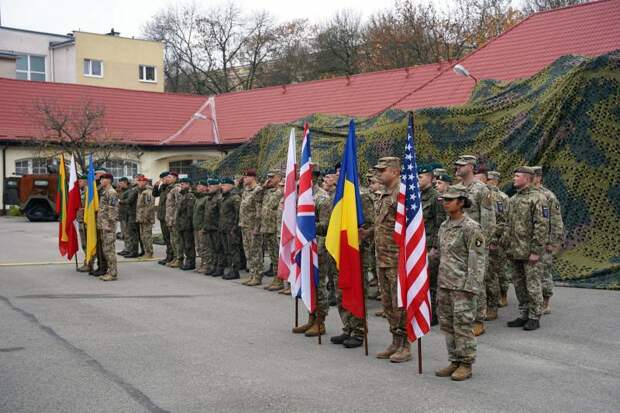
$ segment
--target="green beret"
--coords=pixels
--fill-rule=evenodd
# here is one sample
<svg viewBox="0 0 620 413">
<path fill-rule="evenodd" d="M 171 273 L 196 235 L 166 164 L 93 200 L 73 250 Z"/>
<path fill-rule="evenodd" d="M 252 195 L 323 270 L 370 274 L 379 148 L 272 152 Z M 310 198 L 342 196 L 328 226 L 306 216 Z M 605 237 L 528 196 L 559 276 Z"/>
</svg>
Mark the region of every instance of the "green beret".
<svg viewBox="0 0 620 413">
<path fill-rule="evenodd" d="M 428 164 L 420 164 L 422 165 L 418 165 L 417 172 L 419 174 L 431 173 L 433 172 L 433 168 Z"/>
<path fill-rule="evenodd" d="M 191 184 L 192 182 L 190 178 L 188 177 L 184 177 L 179 180 L 180 183 L 187 183 Z"/>
<path fill-rule="evenodd" d="M 86 174 L 80 174 L 78 178 L 79 179 L 86 180 L 88 179 L 88 175 Z"/>
<path fill-rule="evenodd" d="M 219 185 L 221 182 L 219 178 L 212 178 L 208 179 L 208 185 Z"/>
<path fill-rule="evenodd" d="M 234 180 L 232 178 L 228 177 L 224 177 L 220 179 L 221 184 L 227 184 L 234 185 Z"/>
<path fill-rule="evenodd" d="M 159 175 L 159 178 L 163 178 L 169 175 L 171 173 L 168 171 L 163 171 L 165 172 L 161 172 Z"/>
<path fill-rule="evenodd" d="M 437 162 L 434 162 L 427 165 L 430 167 L 434 172 L 434 170 L 443 168 L 443 166 L 442 164 Z"/>
<path fill-rule="evenodd" d="M 208 185 L 208 181 L 206 180 L 198 180 L 196 183 L 196 185 L 208 186 L 206 185 Z"/>
<path fill-rule="evenodd" d="M 443 182 L 451 183 L 453 182 L 453 178 L 449 175 L 445 174 L 440 174 L 442 175 L 437 176 L 437 180 L 439 180 Z"/>
<path fill-rule="evenodd" d="M 120 182 L 129 182 L 129 179 L 126 177 L 122 177 L 117 180 Z"/>
</svg>

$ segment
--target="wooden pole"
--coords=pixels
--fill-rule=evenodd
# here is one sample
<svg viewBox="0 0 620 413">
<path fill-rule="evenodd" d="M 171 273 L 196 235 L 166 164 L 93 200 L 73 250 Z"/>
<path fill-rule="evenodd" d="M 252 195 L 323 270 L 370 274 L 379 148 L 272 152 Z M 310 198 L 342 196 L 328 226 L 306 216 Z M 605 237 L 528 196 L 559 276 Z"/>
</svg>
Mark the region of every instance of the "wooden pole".
<svg viewBox="0 0 620 413">
<path fill-rule="evenodd" d="M 299 326 L 298 321 L 299 323 L 298 316 L 299 311 L 298 308 L 298 302 L 299 298 L 297 297 L 295 297 L 295 328 L 297 328 Z"/>
<path fill-rule="evenodd" d="M 421 337 L 417 339 L 418 347 L 418 370 L 419 374 L 422 374 L 422 339 Z"/>
</svg>

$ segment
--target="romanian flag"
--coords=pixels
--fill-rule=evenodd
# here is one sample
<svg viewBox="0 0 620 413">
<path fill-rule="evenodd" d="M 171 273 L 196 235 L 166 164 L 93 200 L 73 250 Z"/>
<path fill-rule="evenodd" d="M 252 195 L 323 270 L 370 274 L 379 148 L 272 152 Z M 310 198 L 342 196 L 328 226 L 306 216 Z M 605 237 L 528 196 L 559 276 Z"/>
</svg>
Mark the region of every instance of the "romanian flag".
<svg viewBox="0 0 620 413">
<path fill-rule="evenodd" d="M 85 257 L 86 261 L 89 263 L 96 253 L 97 240 L 96 217 L 96 213 L 99 207 L 98 194 L 95 181 L 95 177 L 94 166 L 91 153 L 89 157 L 89 165 L 85 198 L 84 215 L 84 222 L 86 226 L 86 237 L 87 241 Z"/>
<path fill-rule="evenodd" d="M 355 122 L 351 120 L 343 157 L 326 239 L 326 248 L 335 260 L 339 271 L 338 287 L 342 290 L 342 306 L 358 318 L 364 318 L 364 298 L 358 230 L 364 221 L 359 190 L 359 183 L 357 165 L 357 155 L 355 129 Z"/>
<path fill-rule="evenodd" d="M 67 191 L 66 170 L 64 156 L 60 155 L 58 170 L 58 177 L 56 201 L 56 214 L 58 215 L 59 227 L 59 250 L 61 255 L 63 256 L 67 255 L 69 239 L 69 236 L 67 232 Z"/>
</svg>

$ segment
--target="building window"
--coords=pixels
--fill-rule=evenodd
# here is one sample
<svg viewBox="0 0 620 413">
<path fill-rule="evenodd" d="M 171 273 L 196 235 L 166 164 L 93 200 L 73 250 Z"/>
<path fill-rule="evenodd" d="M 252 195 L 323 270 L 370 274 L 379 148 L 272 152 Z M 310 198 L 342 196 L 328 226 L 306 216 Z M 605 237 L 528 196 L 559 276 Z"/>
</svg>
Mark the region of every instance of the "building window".
<svg viewBox="0 0 620 413">
<path fill-rule="evenodd" d="M 139 66 L 139 80 L 145 82 L 156 82 L 156 71 L 154 66 L 140 65 Z"/>
<path fill-rule="evenodd" d="M 169 170 L 177 172 L 179 175 L 183 175 L 192 176 L 194 169 L 194 160 L 179 160 L 177 161 L 169 161 Z"/>
<path fill-rule="evenodd" d="M 18 55 L 16 62 L 16 79 L 23 80 L 42 81 L 46 81 L 45 56 L 25 55 Z"/>
<path fill-rule="evenodd" d="M 84 59 L 84 68 L 83 72 L 85 76 L 94 77 L 103 77 L 103 60 L 88 59 Z"/>
<path fill-rule="evenodd" d="M 135 177 L 138 173 L 138 164 L 136 161 L 128 160 L 116 159 L 112 159 L 114 160 L 109 160 L 104 163 L 103 166 L 105 168 L 116 178 L 125 177 Z"/>
<path fill-rule="evenodd" d="M 48 174 L 48 166 L 54 165 L 54 160 L 45 158 L 31 158 L 27 159 L 21 159 L 15 161 L 15 175 L 40 174 Z"/>
</svg>

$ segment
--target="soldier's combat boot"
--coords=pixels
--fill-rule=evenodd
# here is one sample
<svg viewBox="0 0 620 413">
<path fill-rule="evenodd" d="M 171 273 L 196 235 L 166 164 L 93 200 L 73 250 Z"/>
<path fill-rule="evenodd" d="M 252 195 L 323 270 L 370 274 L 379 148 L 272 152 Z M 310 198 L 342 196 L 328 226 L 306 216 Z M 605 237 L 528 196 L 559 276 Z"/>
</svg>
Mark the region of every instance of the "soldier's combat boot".
<svg viewBox="0 0 620 413">
<path fill-rule="evenodd" d="M 131 252 L 129 253 L 124 255 L 125 258 L 138 258 L 140 255 L 136 252 Z"/>
<path fill-rule="evenodd" d="M 254 274 L 251 274 L 246 278 L 241 281 L 242 286 L 243 285 L 248 285 L 255 277 L 255 275 Z"/>
<path fill-rule="evenodd" d="M 239 272 L 236 270 L 231 270 L 230 272 L 222 277 L 222 279 L 226 280 L 230 280 L 239 279 L 240 277 Z"/>
<path fill-rule="evenodd" d="M 508 305 L 507 298 L 507 293 L 501 293 L 499 304 L 499 307 L 505 307 Z"/>
<path fill-rule="evenodd" d="M 332 336 L 330 339 L 331 343 L 336 344 L 342 344 L 348 339 L 352 337 L 349 334 L 343 333 L 337 336 Z"/>
<path fill-rule="evenodd" d="M 77 269 L 78 272 L 88 272 L 92 269 L 91 268 L 85 261 L 84 264 Z"/>
<path fill-rule="evenodd" d="M 435 375 L 438 377 L 449 377 L 458 369 L 459 365 L 458 363 L 452 362 L 449 366 L 439 369 L 435 371 Z"/>
<path fill-rule="evenodd" d="M 167 257 L 163 259 L 162 259 L 157 262 L 160 265 L 165 265 L 169 262 Z"/>
<path fill-rule="evenodd" d="M 101 280 L 104 281 L 116 281 L 117 279 L 117 275 L 114 275 L 107 273 L 106 274 L 98 278 Z"/>
<path fill-rule="evenodd" d="M 146 253 L 140 258 L 143 260 L 149 260 L 153 259 L 153 254 L 146 254 Z"/>
<path fill-rule="evenodd" d="M 345 348 L 355 348 L 359 347 L 363 345 L 363 338 L 358 336 L 352 336 L 346 340 L 341 344 L 343 344 Z"/>
<path fill-rule="evenodd" d="M 390 358 L 391 363 L 401 363 L 406 362 L 411 360 L 412 358 L 410 350 L 410 344 L 407 338 L 403 336 L 402 341 L 402 345 Z"/>
<path fill-rule="evenodd" d="M 510 327 L 523 327 L 526 323 L 528 320 L 527 318 L 525 319 L 519 317 L 514 320 L 507 322 L 507 326 Z"/>
<path fill-rule="evenodd" d="M 484 323 L 479 321 L 475 321 L 473 325 L 473 332 L 476 337 L 481 335 L 485 333 L 485 328 Z"/>
<path fill-rule="evenodd" d="M 497 309 L 495 308 L 488 308 L 487 310 L 487 314 L 485 320 L 489 321 L 496 320 L 498 317 Z"/>
<path fill-rule="evenodd" d="M 455 381 L 463 381 L 468 379 L 472 377 L 472 368 L 470 364 L 460 363 L 458 367 L 451 375 L 451 379 Z"/>
<path fill-rule="evenodd" d="M 213 277 L 217 277 L 225 275 L 224 274 L 224 269 L 220 267 L 220 268 L 215 269 L 215 270 L 212 275 Z"/>
<path fill-rule="evenodd" d="M 187 260 L 186 260 L 184 264 L 181 268 L 182 270 L 187 271 L 192 270 L 196 268 L 195 261 L 196 260 L 189 259 Z"/>
<path fill-rule="evenodd" d="M 262 283 L 262 275 L 257 275 L 259 276 L 255 276 L 253 280 L 252 280 L 245 285 L 249 286 L 260 286 Z"/>
<path fill-rule="evenodd" d="M 402 338 L 397 336 L 393 336 L 393 340 L 391 344 L 382 352 L 376 354 L 376 358 L 383 359 L 389 359 L 392 355 L 396 353 L 401 346 L 402 340 Z"/>
<path fill-rule="evenodd" d="M 305 336 L 308 337 L 315 337 L 319 335 L 324 335 L 326 331 L 324 321 L 323 322 L 323 317 L 317 316 L 313 325 L 305 332 Z"/>
<path fill-rule="evenodd" d="M 542 314 L 546 315 L 551 313 L 550 300 L 551 297 L 544 297 L 543 300 L 543 309 Z"/>
<path fill-rule="evenodd" d="M 314 314 L 309 314 L 308 322 L 304 324 L 299 326 L 292 329 L 292 333 L 297 334 L 302 334 L 306 332 L 307 330 L 311 328 L 314 323 L 316 318 Z"/>
<path fill-rule="evenodd" d="M 291 294 L 291 290 L 290 286 L 285 287 L 285 288 L 278 292 L 278 294 L 286 295 L 290 295 Z"/>
<path fill-rule="evenodd" d="M 270 266 L 267 270 L 262 272 L 261 275 L 263 276 L 270 277 L 274 276 L 273 266 L 271 264 Z"/>
<path fill-rule="evenodd" d="M 523 327 L 524 330 L 529 331 L 537 330 L 540 327 L 539 320 L 535 319 L 528 319 L 524 326 Z"/>
<path fill-rule="evenodd" d="M 105 275 L 107 272 L 108 271 L 102 268 L 101 268 L 95 271 L 94 271 L 92 275 L 98 277 Z"/>
<path fill-rule="evenodd" d="M 176 259 L 166 264 L 167 267 L 172 268 L 180 268 L 182 264 L 181 260 L 180 259 Z"/>
<path fill-rule="evenodd" d="M 269 290 L 267 291 L 279 291 L 283 289 L 284 289 L 284 281 L 280 278 L 276 276 L 273 280 L 271 284 L 267 289 Z"/>
</svg>

